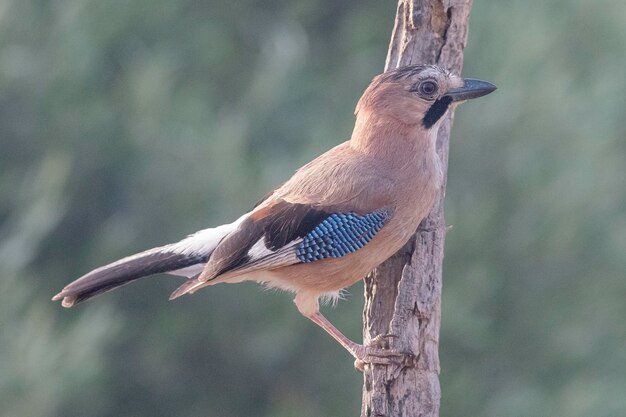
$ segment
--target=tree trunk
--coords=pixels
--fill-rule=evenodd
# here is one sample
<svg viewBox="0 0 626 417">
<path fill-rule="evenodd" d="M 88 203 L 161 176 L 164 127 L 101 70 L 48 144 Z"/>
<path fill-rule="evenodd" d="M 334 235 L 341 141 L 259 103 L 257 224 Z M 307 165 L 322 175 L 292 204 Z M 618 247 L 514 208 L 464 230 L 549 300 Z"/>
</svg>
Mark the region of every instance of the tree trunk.
<svg viewBox="0 0 626 417">
<path fill-rule="evenodd" d="M 402 366 L 367 365 L 365 369 L 361 417 L 398 416 L 435 417 L 439 415 L 440 398 L 438 345 L 441 313 L 441 302 L 443 247 L 446 230 L 443 211 L 445 180 L 442 193 L 428 217 L 423 220 L 414 236 L 403 249 L 372 272 L 365 280 L 364 339 L 365 344 L 379 334 L 396 335 L 390 339 L 390 349 L 412 353 L 416 358 L 413 364 Z M 386 62 L 386 69 L 413 64 L 434 64 L 460 75 L 467 36 L 468 21 L 472 0 L 400 0 Z M 443 122 L 438 133 L 437 150 L 442 162 L 445 177 L 447 173 L 449 139 L 452 117 L 451 112 Z"/>
</svg>

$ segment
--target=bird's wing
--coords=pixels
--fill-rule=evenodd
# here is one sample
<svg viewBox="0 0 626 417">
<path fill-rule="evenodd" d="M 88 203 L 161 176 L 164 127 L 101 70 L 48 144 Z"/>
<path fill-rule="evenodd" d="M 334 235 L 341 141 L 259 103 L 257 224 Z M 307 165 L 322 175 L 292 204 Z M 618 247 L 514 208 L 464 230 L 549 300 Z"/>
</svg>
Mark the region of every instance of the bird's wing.
<svg viewBox="0 0 626 417">
<path fill-rule="evenodd" d="M 247 217 L 236 230 L 227 236 L 216 248 L 200 276 L 185 283 L 172 296 L 172 299 L 189 292 L 218 277 L 242 275 L 254 271 L 272 269 L 300 263 L 306 263 L 328 258 L 337 258 L 356 251 L 366 245 L 384 225 L 391 216 L 390 208 L 382 208 L 366 213 L 360 213 L 353 211 L 338 211 L 331 207 L 318 207 L 306 204 L 292 203 L 278 199 L 261 206 Z"/>
<path fill-rule="evenodd" d="M 303 167 L 289 180 L 271 193 L 252 210 L 235 230 L 223 239 L 215 249 L 199 279 L 207 281 L 227 272 L 235 270 L 240 271 L 251 268 L 270 268 L 298 262 L 295 256 L 295 246 L 310 232 L 330 216 L 347 214 L 363 216 L 394 204 L 391 194 L 392 183 L 368 157 L 350 147 L 349 143 L 342 143 Z"/>
<path fill-rule="evenodd" d="M 318 207 L 306 204 L 292 203 L 278 199 L 254 212 L 233 232 L 226 237 L 216 248 L 199 278 L 202 281 L 207 281 L 225 273 L 234 271 L 243 272 L 260 269 L 269 269 L 301 262 L 309 262 L 327 257 L 338 257 L 354 251 L 365 245 L 384 224 L 389 216 L 389 209 L 382 208 L 369 213 L 359 213 L 352 211 L 338 211 L 330 207 Z"/>
<path fill-rule="evenodd" d="M 217 278 L 226 280 L 253 271 L 274 269 L 303 262 L 309 262 L 328 257 L 338 257 L 359 249 L 368 242 L 390 217 L 393 205 L 393 181 L 367 156 L 351 148 L 347 142 L 332 149 L 298 170 L 294 176 L 255 207 L 238 226 L 219 243 L 200 276 L 185 283 L 172 294 L 172 299 L 194 290 Z"/>
</svg>

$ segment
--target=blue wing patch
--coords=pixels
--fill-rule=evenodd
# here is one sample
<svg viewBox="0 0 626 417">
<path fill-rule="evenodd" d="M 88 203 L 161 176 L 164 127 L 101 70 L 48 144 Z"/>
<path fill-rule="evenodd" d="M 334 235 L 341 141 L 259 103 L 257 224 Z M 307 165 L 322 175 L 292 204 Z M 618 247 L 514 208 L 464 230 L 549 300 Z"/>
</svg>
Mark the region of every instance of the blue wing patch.
<svg viewBox="0 0 626 417">
<path fill-rule="evenodd" d="M 371 240 L 384 225 L 389 217 L 387 210 L 378 210 L 371 213 L 361 216 L 351 212 L 347 213 L 336 213 L 329 216 L 304 237 L 302 241 L 296 248 L 296 256 L 301 262 L 306 263 L 331 257 L 336 258 L 344 256 L 361 248 Z"/>
</svg>

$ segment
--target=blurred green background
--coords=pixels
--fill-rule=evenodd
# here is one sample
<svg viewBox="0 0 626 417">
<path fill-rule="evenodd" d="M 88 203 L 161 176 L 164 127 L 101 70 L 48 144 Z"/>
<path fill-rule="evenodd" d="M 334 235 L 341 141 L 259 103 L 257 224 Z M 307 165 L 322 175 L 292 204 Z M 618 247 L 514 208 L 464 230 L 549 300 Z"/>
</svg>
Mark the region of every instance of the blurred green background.
<svg viewBox="0 0 626 417">
<path fill-rule="evenodd" d="M 64 284 L 97 266 L 133 252 L 174 241 L 195 230 L 231 221 L 305 162 L 350 136 L 355 103 L 371 78 L 382 70 L 396 6 L 395 1 L 281 0 L 268 1 L 130 0 L 1 0 L 0 13 L 0 415 L 10 417 L 63 416 L 355 416 L 360 412 L 361 378 L 346 351 L 297 313 L 288 294 L 270 293 L 250 284 L 218 286 L 172 303 L 166 299 L 180 281 L 160 275 L 67 311 L 49 300 Z M 455 225 L 447 238 L 441 344 L 442 416 L 545 417 L 622 417 L 626 415 L 626 7 L 623 0 L 475 1 L 463 74 L 494 81 L 499 91 L 458 109 L 453 133 L 446 207 L 448 223 Z M 337 308 L 323 310 L 347 335 L 360 340 L 362 299 L 360 283 Z"/>
</svg>

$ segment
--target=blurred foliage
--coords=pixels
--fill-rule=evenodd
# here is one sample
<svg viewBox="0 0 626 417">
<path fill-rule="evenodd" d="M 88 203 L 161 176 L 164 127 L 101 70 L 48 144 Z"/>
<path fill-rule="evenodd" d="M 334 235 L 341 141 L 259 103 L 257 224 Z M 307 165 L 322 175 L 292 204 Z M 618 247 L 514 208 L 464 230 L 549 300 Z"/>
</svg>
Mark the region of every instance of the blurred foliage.
<svg viewBox="0 0 626 417">
<path fill-rule="evenodd" d="M 176 302 L 165 301 L 179 281 L 159 276 L 67 312 L 48 300 L 65 283 L 90 269 L 130 253 L 172 241 L 198 229 L 232 220 L 305 162 L 350 136 L 353 107 L 370 78 L 382 69 L 396 2 L 308 0 L 297 1 L 89 0 L 5 0 L 0 3 L 0 370 L 0 402 L 3 416 L 319 416 L 359 414 L 361 379 L 348 355 L 337 344 L 296 312 L 289 295 L 268 293 L 251 284 L 219 286 Z M 531 2 L 475 1 L 464 73 L 495 82 L 500 89 L 489 97 L 459 108 L 454 127 L 447 198 L 447 220 L 454 226 L 447 239 L 441 348 L 443 416 L 626 416 L 626 90 L 626 3 L 620 0 Z M 327 315 L 355 339 L 360 334 L 361 287 L 356 284 L 349 299 Z"/>
</svg>

